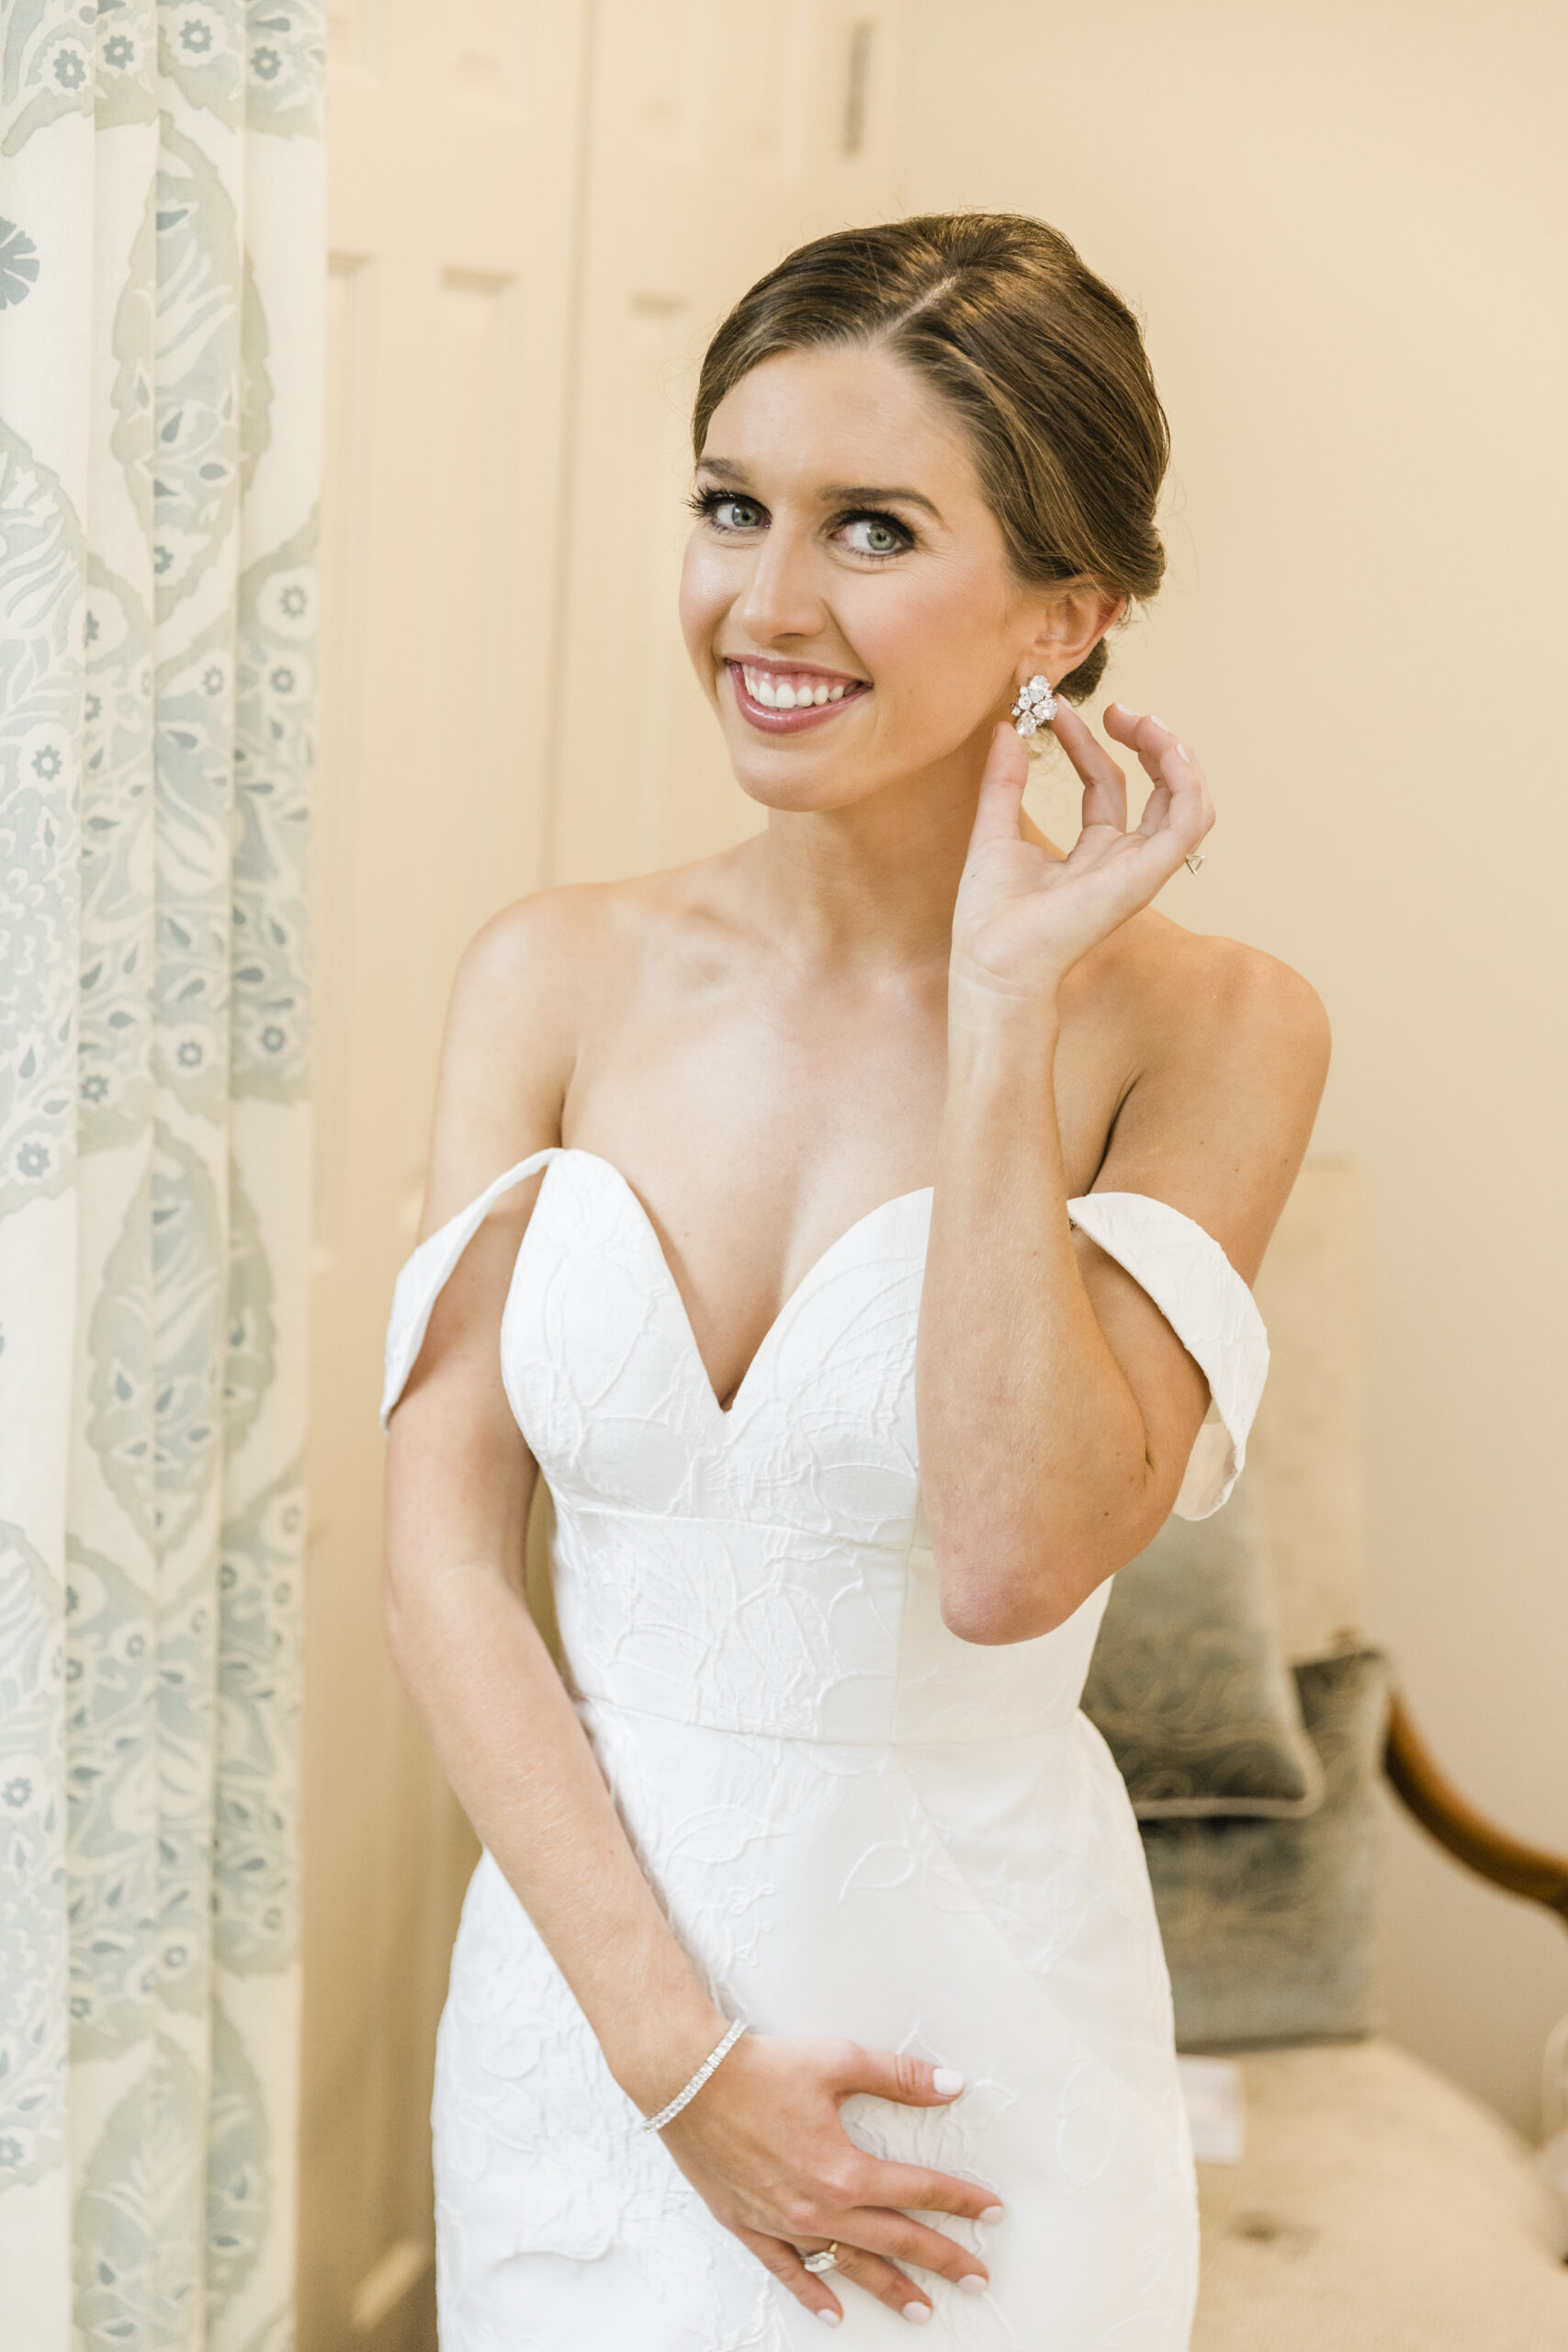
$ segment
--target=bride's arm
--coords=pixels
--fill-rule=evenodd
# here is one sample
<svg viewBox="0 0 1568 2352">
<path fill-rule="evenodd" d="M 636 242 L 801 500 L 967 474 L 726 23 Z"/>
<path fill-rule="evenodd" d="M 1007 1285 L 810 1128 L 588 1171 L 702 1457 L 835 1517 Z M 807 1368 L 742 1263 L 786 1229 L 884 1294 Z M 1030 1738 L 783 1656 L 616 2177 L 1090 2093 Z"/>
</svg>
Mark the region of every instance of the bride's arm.
<svg viewBox="0 0 1568 2352">
<path fill-rule="evenodd" d="M 581 1726 L 525 1602 L 524 1538 L 536 1473 L 501 1385 L 499 1321 L 536 1185 L 528 1184 L 487 1217 L 438 1299 L 420 1358 L 389 1427 L 386 1608 L 390 1651 L 464 1809 L 559 1966 L 622 2088 L 645 2113 L 653 2113 L 690 2079 L 727 2026 L 692 1968 L 633 1852 Z M 956 2280 L 986 2274 L 974 2256 L 898 2208 L 976 2218 L 995 2201 L 989 2192 L 933 2171 L 880 2163 L 852 2144 L 839 2120 L 839 2101 L 859 2091 L 923 2106 L 947 2103 L 925 2061 L 864 2052 L 848 2042 L 785 2041 L 746 2034 L 663 2139 L 713 2211 L 811 2312 L 833 2315 L 840 2307 L 829 2283 L 806 2272 L 795 2246 L 837 2238 L 846 2246 L 843 2273 L 897 2311 L 930 2300 L 896 2265 L 911 2261 Z M 443 1059 L 426 1230 L 438 1227 L 506 1166 L 556 1140 L 570 1047 L 571 919 L 547 899 L 498 919 L 470 949 L 456 989 Z"/>
<path fill-rule="evenodd" d="M 970 1641 L 1007 1644 L 1051 1630 L 1150 1540 L 1172 1507 L 1209 1396 L 1203 1374 L 1143 1288 L 1072 1226 L 1055 1090 L 1061 987 L 1075 962 L 1149 901 L 1207 831 L 1212 818 L 1200 774 L 1166 729 L 1112 709 L 1107 727 L 1137 752 L 1156 786 L 1141 829 L 1128 835 L 1122 775 L 1069 708 L 1059 711 L 1056 735 L 1086 782 L 1083 836 L 1065 863 L 1020 837 L 1024 755 L 1010 730 L 994 744 L 955 917 L 949 1019 L 949 1088 L 941 1138 L 919 1340 L 918 1400 L 922 1483 L 949 1626 Z M 1146 1056 L 1120 1108 L 1096 1189 L 1151 1193 L 1202 1225 L 1251 1280 L 1305 1149 L 1326 1066 L 1326 1024 L 1314 993 L 1287 967 L 1229 943 L 1169 936 L 1168 961 L 1150 976 Z"/>
</svg>

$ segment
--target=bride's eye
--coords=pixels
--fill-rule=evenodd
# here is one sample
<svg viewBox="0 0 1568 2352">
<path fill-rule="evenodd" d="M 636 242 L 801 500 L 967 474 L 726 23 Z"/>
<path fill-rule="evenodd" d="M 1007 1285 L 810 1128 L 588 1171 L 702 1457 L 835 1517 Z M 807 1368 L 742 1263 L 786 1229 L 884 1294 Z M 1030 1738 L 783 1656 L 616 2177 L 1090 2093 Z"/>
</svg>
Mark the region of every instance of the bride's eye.
<svg viewBox="0 0 1568 2352">
<path fill-rule="evenodd" d="M 729 492 L 712 489 L 694 493 L 688 503 L 696 514 L 720 532 L 744 532 L 761 528 L 765 520 L 765 510 L 755 501 Z"/>
<path fill-rule="evenodd" d="M 839 527 L 839 536 L 854 552 L 880 559 L 900 554 L 913 545 L 913 536 L 892 515 L 880 513 L 868 513 L 846 517 Z"/>
</svg>

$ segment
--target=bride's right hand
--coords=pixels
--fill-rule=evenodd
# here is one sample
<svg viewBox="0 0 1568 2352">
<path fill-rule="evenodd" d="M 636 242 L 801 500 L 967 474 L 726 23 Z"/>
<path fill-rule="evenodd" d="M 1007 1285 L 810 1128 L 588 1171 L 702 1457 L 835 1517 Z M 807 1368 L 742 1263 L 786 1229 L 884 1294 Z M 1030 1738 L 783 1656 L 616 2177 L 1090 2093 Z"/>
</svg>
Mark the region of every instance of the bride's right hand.
<svg viewBox="0 0 1568 2352">
<path fill-rule="evenodd" d="M 675 2161 L 715 2214 L 805 2306 L 830 2325 L 843 2314 L 827 2276 L 807 2272 L 801 2256 L 836 2240 L 840 2250 L 832 2280 L 847 2278 L 918 2324 L 932 2316 L 930 2298 L 897 2265 L 905 2262 L 939 2274 L 976 2295 L 989 2278 L 984 2263 L 945 2234 L 912 2218 L 908 2208 L 976 2220 L 999 2217 L 1002 2208 L 990 2189 L 921 2166 L 879 2160 L 852 2142 L 840 2118 L 840 2102 L 859 2092 L 912 2107 L 947 2107 L 963 2088 L 936 2088 L 937 2069 L 921 2059 L 867 2051 L 849 2041 L 785 2039 L 747 2033 L 662 2135 Z"/>
</svg>

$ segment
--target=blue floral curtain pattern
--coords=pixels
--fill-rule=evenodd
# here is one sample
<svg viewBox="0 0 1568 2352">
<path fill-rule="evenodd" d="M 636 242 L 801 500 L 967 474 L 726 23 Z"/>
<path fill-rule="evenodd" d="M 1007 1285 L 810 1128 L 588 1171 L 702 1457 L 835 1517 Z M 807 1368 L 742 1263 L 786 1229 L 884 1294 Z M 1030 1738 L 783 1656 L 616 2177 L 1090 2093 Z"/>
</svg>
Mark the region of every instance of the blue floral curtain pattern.
<svg viewBox="0 0 1568 2352">
<path fill-rule="evenodd" d="M 298 1704 L 306 1240 L 306 877 L 316 596 L 314 560 L 324 235 L 324 0 L 4 0 L 0 44 L 0 2344 L 31 2352 L 284 2352 L 290 2340 L 298 1989 L 295 1738 Z"/>
</svg>

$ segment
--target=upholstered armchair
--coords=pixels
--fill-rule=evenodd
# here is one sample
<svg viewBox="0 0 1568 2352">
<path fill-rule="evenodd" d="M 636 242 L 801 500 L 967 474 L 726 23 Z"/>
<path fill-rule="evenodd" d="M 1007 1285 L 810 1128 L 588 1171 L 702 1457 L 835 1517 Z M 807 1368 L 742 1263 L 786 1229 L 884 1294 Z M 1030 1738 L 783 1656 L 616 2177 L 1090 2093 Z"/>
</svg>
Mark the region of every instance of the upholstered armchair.
<svg viewBox="0 0 1568 2352">
<path fill-rule="evenodd" d="M 1461 1866 L 1568 1919 L 1568 1863 L 1495 1829 L 1451 1787 L 1423 1744 L 1385 1656 L 1363 1633 L 1361 1215 L 1355 1170 L 1321 1160 L 1304 1170 L 1258 1284 L 1274 1355 L 1247 1469 L 1230 1504 L 1211 1521 L 1172 1523 L 1115 1587 L 1084 1701 L 1115 1751 L 1140 1815 L 1173 1981 L 1179 2043 L 1185 2052 L 1229 2057 L 1236 2070 L 1189 2065 L 1195 2097 L 1218 2102 L 1199 2146 L 1204 2269 L 1192 2352 L 1563 2352 L 1568 2344 L 1564 2219 L 1532 2152 L 1495 2114 L 1375 2031 L 1369 1961 L 1376 1896 L 1379 1779 Z M 1239 2120 L 1239 2161 L 1202 2162 Z"/>
</svg>

